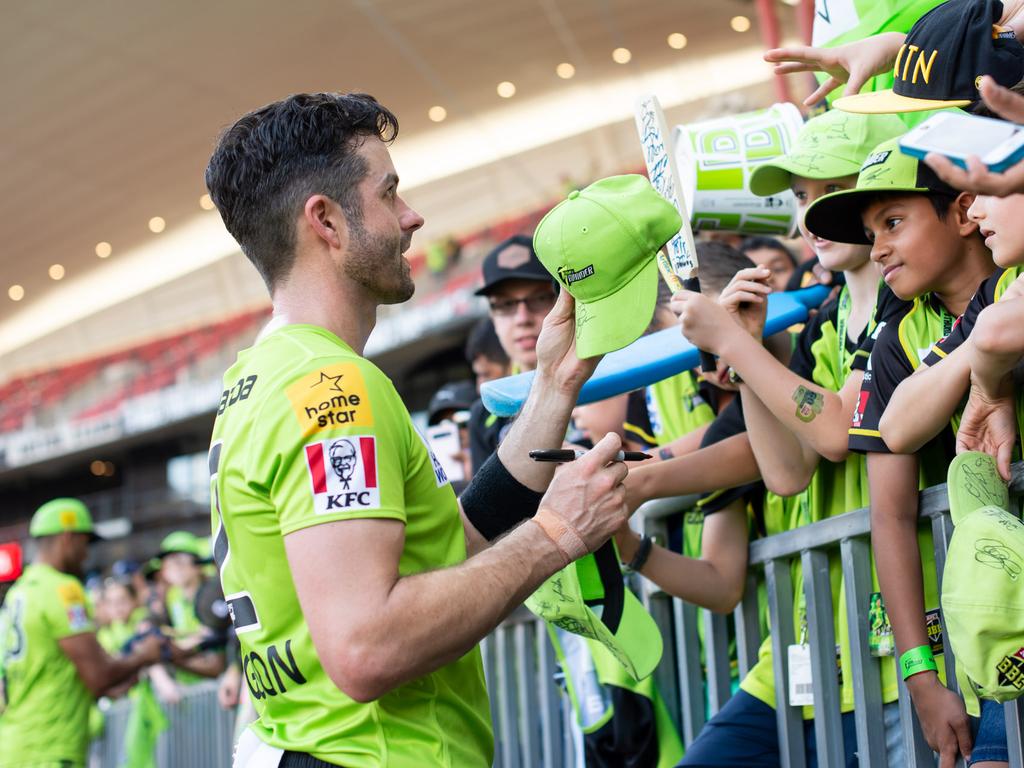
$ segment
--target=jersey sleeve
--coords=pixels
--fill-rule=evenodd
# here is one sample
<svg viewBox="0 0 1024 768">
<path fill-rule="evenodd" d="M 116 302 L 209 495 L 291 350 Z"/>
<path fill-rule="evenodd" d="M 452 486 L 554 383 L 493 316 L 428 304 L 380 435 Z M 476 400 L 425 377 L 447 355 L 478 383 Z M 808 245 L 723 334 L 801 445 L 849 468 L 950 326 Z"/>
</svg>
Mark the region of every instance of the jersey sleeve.
<svg viewBox="0 0 1024 768">
<path fill-rule="evenodd" d="M 45 588 L 50 594 L 46 595 L 44 606 L 47 623 L 54 638 L 58 640 L 79 634 L 95 631 L 91 607 L 88 599 L 80 582 L 72 577 L 68 577 L 53 582 L 52 586 L 48 584 Z"/>
<path fill-rule="evenodd" d="M 851 451 L 890 453 L 879 432 L 879 422 L 898 384 L 913 373 L 913 365 L 902 349 L 898 334 L 899 322 L 887 323 L 880 331 L 871 353 L 868 367 L 865 372 L 857 404 L 849 431 L 849 446 Z"/>
<path fill-rule="evenodd" d="M 409 471 L 414 431 L 405 408 L 389 379 L 369 362 L 344 358 L 333 361 L 321 358 L 310 364 L 311 369 L 269 397 L 258 417 L 264 423 L 261 432 L 269 444 L 250 447 L 248 482 L 265 483 L 277 514 L 282 535 L 322 523 L 361 518 L 389 518 L 406 522 L 405 486 Z"/>
<path fill-rule="evenodd" d="M 981 311 L 995 301 L 995 291 L 1002 273 L 998 273 L 984 281 L 972 298 L 964 312 L 955 322 L 952 329 L 948 335 L 934 344 L 923 360 L 923 365 L 932 366 L 950 354 L 962 344 L 971 333 Z"/>
</svg>

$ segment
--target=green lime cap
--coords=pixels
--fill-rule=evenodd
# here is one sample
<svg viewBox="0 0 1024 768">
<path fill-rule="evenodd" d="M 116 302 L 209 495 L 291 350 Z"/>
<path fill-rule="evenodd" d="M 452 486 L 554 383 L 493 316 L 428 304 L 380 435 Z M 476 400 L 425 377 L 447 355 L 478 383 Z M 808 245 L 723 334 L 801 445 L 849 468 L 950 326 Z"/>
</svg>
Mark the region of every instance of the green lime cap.
<svg viewBox="0 0 1024 768">
<path fill-rule="evenodd" d="M 162 540 L 158 557 L 162 558 L 167 555 L 175 553 L 184 553 L 192 555 L 200 560 L 204 557 L 201 547 L 200 539 L 192 533 L 187 531 L 176 531 L 169 534 Z"/>
<path fill-rule="evenodd" d="M 858 173 L 864 160 L 875 146 L 886 140 L 900 135 L 906 131 L 906 125 L 894 115 L 855 115 L 836 110 L 832 110 L 811 119 L 800 130 L 790 152 L 758 166 L 752 172 L 749 183 L 750 192 L 759 196 L 772 196 L 790 188 L 792 175 L 815 179 L 829 179 L 840 178 Z"/>
<path fill-rule="evenodd" d="M 805 223 L 808 230 L 817 236 L 837 242 L 860 244 L 870 244 L 860 216 L 870 200 L 881 193 L 939 193 L 955 196 L 958 192 L 937 177 L 927 165 L 916 158 L 900 151 L 897 137 L 882 142 L 869 154 L 862 164 L 855 189 L 839 191 L 819 198 L 806 210 Z"/>
<path fill-rule="evenodd" d="M 951 512 L 955 525 L 943 573 L 942 610 L 948 638 L 957 661 L 957 671 L 971 712 L 972 695 L 1004 702 L 1024 694 L 1024 578 L 1024 524 L 1007 510 L 1008 493 L 991 456 L 977 452 L 967 452 L 956 457 L 949 467 L 948 484 Z"/>
<path fill-rule="evenodd" d="M 602 179 L 581 190 L 573 191 L 541 219 L 534 235 L 534 247 L 545 268 L 576 299 L 576 336 L 577 354 L 581 359 L 603 354 L 625 347 L 641 336 L 653 314 L 657 296 L 658 269 L 655 257 L 659 249 L 680 231 L 682 221 L 679 212 L 656 191 L 647 179 L 639 175 L 623 175 Z"/>
<path fill-rule="evenodd" d="M 663 648 L 661 632 L 653 619 L 633 593 L 625 587 L 613 543 L 609 542 L 594 554 L 586 555 L 550 577 L 526 601 L 527 608 L 541 618 L 561 629 L 599 642 L 616 658 L 635 680 L 642 680 L 651 674 L 661 659 Z"/>
<path fill-rule="evenodd" d="M 89 533 L 91 541 L 101 539 L 95 532 L 90 512 L 83 502 L 74 498 L 65 497 L 51 500 L 38 508 L 31 519 L 29 532 L 31 537 L 35 538 L 55 535 L 65 532 Z"/>
</svg>

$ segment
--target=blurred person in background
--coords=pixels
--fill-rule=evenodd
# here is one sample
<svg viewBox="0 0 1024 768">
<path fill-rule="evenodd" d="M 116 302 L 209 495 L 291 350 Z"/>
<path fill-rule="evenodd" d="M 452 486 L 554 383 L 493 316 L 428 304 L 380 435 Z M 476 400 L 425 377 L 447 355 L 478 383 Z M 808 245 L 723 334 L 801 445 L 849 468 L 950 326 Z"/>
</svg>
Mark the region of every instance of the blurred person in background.
<svg viewBox="0 0 1024 768">
<path fill-rule="evenodd" d="M 161 563 L 161 573 L 168 586 L 165 597 L 166 612 L 176 640 L 182 648 L 195 649 L 212 636 L 210 630 L 203 625 L 196 613 L 195 604 L 196 596 L 204 581 L 202 566 L 203 553 L 201 540 L 192 533 L 185 531 L 174 531 L 163 539 L 159 556 Z M 192 684 L 206 678 L 219 676 L 225 669 L 224 653 L 214 650 L 208 650 L 196 654 L 179 665 L 178 682 L 185 685 Z"/>
<path fill-rule="evenodd" d="M 6 704 L 0 716 L 0 767 L 15 768 L 56 765 L 77 768 L 85 765 L 89 736 L 89 714 L 96 697 L 126 691 L 142 668 L 158 662 L 162 654 L 180 660 L 181 650 L 154 633 L 137 639 L 125 656 L 113 659 L 98 642 L 92 611 L 80 580 L 90 541 L 96 538 L 89 511 L 79 499 L 58 498 L 43 505 L 33 514 L 29 531 L 37 546 L 35 559 L 16 582 L 0 612 L 0 667 L 3 671 L 2 700 Z"/>
<path fill-rule="evenodd" d="M 471 365 L 475 378 L 476 389 L 478 393 L 482 385 L 489 381 L 507 376 L 510 369 L 510 361 L 495 331 L 493 320 L 488 316 L 479 320 L 470 332 L 466 344 L 465 351 L 467 362 Z"/>
<path fill-rule="evenodd" d="M 530 235 L 516 235 L 499 244 L 485 257 L 482 268 L 484 284 L 475 294 L 486 297 L 497 337 L 511 364 L 509 373 L 520 373 L 534 370 L 537 364 L 536 345 L 544 319 L 554 306 L 558 296 L 557 284 L 538 259 Z M 469 426 L 471 462 L 474 472 L 495 451 L 510 427 L 511 419 L 499 417 L 487 412 L 480 400 L 472 406 Z"/>
<path fill-rule="evenodd" d="M 776 238 L 765 236 L 752 236 L 745 238 L 737 250 L 743 254 L 755 265 L 763 266 L 771 270 L 771 277 L 769 283 L 774 291 L 784 291 L 797 266 L 797 261 L 790 249 Z"/>
<path fill-rule="evenodd" d="M 469 445 L 469 429 L 470 409 L 477 398 L 477 392 L 473 381 L 466 380 L 444 384 L 432 398 L 428 406 L 426 435 L 436 456 L 440 457 L 457 495 L 463 490 L 472 474 Z"/>
</svg>

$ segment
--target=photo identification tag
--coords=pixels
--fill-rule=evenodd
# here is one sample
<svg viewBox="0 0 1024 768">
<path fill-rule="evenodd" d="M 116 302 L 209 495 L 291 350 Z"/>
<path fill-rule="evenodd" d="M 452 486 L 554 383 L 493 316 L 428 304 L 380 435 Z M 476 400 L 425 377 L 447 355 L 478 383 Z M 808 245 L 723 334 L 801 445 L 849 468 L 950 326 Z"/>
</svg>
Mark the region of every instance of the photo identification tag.
<svg viewBox="0 0 1024 768">
<path fill-rule="evenodd" d="M 794 706 L 813 706 L 814 702 L 811 665 L 809 645 L 799 644 L 793 644 L 788 647 L 789 687 L 789 705 Z"/>
</svg>

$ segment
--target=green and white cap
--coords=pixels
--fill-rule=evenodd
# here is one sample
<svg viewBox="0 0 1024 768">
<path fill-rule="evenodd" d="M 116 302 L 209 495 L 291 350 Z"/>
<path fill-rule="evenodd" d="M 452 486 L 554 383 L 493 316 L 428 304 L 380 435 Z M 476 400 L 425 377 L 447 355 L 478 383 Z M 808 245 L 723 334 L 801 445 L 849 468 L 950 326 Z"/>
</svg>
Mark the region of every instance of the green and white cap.
<svg viewBox="0 0 1024 768">
<path fill-rule="evenodd" d="M 660 661 L 663 649 L 661 633 L 656 623 L 635 595 L 625 587 L 613 542 L 609 541 L 593 554 L 584 556 L 550 577 L 526 600 L 526 607 L 539 617 L 564 630 L 602 643 L 635 680 L 642 680 L 651 674 Z"/>
<path fill-rule="evenodd" d="M 167 555 L 177 553 L 189 554 L 200 560 L 204 559 L 201 540 L 193 533 L 186 531 L 174 531 L 166 536 L 161 543 L 158 557 L 162 558 Z"/>
<path fill-rule="evenodd" d="M 812 234 L 836 242 L 859 244 L 871 244 L 864 230 L 861 215 L 866 205 L 880 193 L 912 193 L 958 195 L 957 191 L 943 181 L 923 162 L 900 151 L 897 137 L 885 141 L 875 147 L 862 164 L 855 189 L 838 191 L 820 198 L 806 210 L 805 225 Z"/>
<path fill-rule="evenodd" d="M 30 522 L 29 535 L 34 538 L 56 535 L 65 532 L 73 532 L 89 534 L 92 541 L 102 539 L 95 532 L 90 512 L 84 503 L 77 499 L 64 497 L 54 499 L 44 504 L 37 509 Z"/>
<path fill-rule="evenodd" d="M 622 175 L 599 180 L 583 190 L 575 190 L 544 216 L 534 233 L 534 247 L 545 268 L 576 300 L 576 335 L 577 355 L 581 359 L 603 354 L 625 347 L 640 337 L 649 324 L 656 303 L 659 274 L 655 257 L 659 249 L 680 231 L 682 224 L 679 212 L 656 191 L 645 177 L 638 175 Z"/>
<path fill-rule="evenodd" d="M 750 173 L 749 188 L 753 194 L 764 197 L 774 195 L 790 188 L 792 175 L 813 179 L 835 179 L 858 173 L 864 160 L 875 146 L 886 140 L 904 134 L 907 126 L 895 115 L 858 115 L 832 110 L 809 120 L 801 129 L 790 152 L 758 166 Z"/>
<path fill-rule="evenodd" d="M 1024 524 L 1010 512 L 1007 488 L 999 475 L 993 457 L 979 452 L 967 452 L 955 457 L 948 470 L 948 487 L 951 515 L 955 527 L 949 547 L 943 575 L 941 602 L 947 635 L 957 662 L 957 675 L 970 711 L 976 708 L 972 699 L 978 697 L 1004 702 L 1024 694 Z"/>
</svg>

